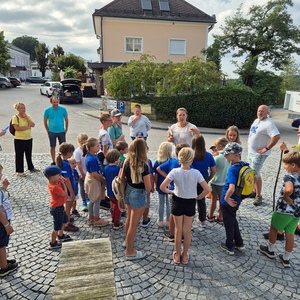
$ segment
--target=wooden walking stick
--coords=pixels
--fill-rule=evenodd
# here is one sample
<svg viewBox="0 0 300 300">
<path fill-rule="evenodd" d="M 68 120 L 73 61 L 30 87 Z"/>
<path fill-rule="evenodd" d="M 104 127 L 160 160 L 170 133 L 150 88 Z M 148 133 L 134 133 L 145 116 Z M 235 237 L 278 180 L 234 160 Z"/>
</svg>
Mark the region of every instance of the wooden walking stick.
<svg viewBox="0 0 300 300">
<path fill-rule="evenodd" d="M 276 178 L 273 192 L 273 212 L 275 209 L 275 200 L 276 192 L 277 184 L 280 172 L 282 159 L 283 153 L 283 151 L 281 151 L 280 159 L 278 169 Z"/>
</svg>

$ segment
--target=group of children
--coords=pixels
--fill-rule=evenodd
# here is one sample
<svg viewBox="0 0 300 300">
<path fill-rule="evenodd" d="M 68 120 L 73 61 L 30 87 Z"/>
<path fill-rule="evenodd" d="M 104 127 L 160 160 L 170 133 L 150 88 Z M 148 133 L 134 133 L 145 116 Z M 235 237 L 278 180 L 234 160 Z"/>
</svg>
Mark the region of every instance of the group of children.
<svg viewBox="0 0 300 300">
<path fill-rule="evenodd" d="M 196 209 L 198 203 L 198 221 L 201 227 L 206 227 L 205 221 L 214 222 L 224 224 L 226 235 L 226 242 L 221 244 L 221 249 L 233 256 L 235 248 L 240 251 L 244 249 L 244 244 L 236 217 L 236 213 L 242 201 L 234 195 L 238 173 L 241 166 L 241 156 L 242 150 L 238 127 L 232 126 L 227 129 L 226 137 L 219 137 L 211 148 L 212 153 L 206 152 L 204 138 L 200 135 L 194 137 L 191 148 L 186 144 L 178 144 L 175 149 L 177 158 L 172 158 L 172 143 L 164 142 L 159 146 L 157 159 L 152 167 L 152 160 L 148 160 L 154 187 L 155 186 L 159 196 L 159 205 L 157 225 L 168 229 L 165 233 L 165 237 L 171 241 L 175 241 L 175 250 L 173 254 L 173 263 L 187 265 L 189 258 L 189 249 L 191 242 L 191 229 Z M 107 195 L 111 204 L 113 229 L 117 230 L 123 227 L 117 200 L 112 190 L 112 181 L 119 173 L 128 151 L 128 144 L 123 141 L 117 142 L 114 148 L 105 152 L 105 165 L 101 164 L 97 155 L 100 150 L 99 138 L 90 138 L 85 134 L 79 134 L 78 139 L 78 149 L 68 143 L 62 143 L 59 148 L 59 154 L 56 160 L 56 165 L 51 165 L 43 171 L 48 180 L 48 188 L 50 195 L 50 213 L 53 217 L 53 229 L 51 233 L 49 248 L 54 249 L 61 247 L 61 242 L 71 240 L 70 236 L 63 231 L 76 231 L 80 229 L 73 224 L 74 219 L 72 215 L 80 215 L 75 206 L 79 190 L 82 200 L 82 211 L 88 211 L 87 224 L 98 227 L 107 226 L 110 222 L 100 217 L 99 211 L 103 200 Z M 293 234 L 300 218 L 300 154 L 296 152 L 289 152 L 283 157 L 284 167 L 287 171 L 276 209 L 272 217 L 269 242 L 267 246 L 260 245 L 260 251 L 270 258 L 274 258 L 274 247 L 277 231 L 286 231 L 287 242 L 284 255 L 278 256 L 285 267 L 290 267 L 289 258 L 294 245 Z M 6 256 L 9 235 L 14 231 L 9 222 L 13 215 L 6 193 L 9 182 L 4 179 L 0 191 L 0 276 L 4 276 L 16 269 L 18 265 L 15 260 L 8 260 Z M 149 211 L 149 205 L 150 193 L 148 193 L 148 204 L 143 215 L 142 226 L 146 227 L 150 224 Z M 205 196 L 211 190 L 211 199 L 208 213 L 206 213 Z M 2 166 L 0 166 L 0 180 L 2 176 Z M 221 201 L 217 211 L 217 200 Z M 184 237 L 183 248 L 181 251 L 182 238 Z M 173 195 L 169 203 L 169 194 Z"/>
</svg>

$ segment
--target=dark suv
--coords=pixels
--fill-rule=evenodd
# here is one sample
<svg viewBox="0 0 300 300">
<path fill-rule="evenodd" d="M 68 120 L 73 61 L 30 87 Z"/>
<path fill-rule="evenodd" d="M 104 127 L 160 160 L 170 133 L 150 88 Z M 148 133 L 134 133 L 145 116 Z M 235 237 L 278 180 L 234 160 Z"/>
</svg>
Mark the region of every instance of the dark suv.
<svg viewBox="0 0 300 300">
<path fill-rule="evenodd" d="M 61 104 L 69 102 L 77 102 L 81 104 L 83 103 L 83 94 L 81 90 L 81 80 L 73 78 L 67 78 L 69 79 L 62 80 L 61 83 L 61 88 L 54 91 L 53 92 L 54 95 L 58 97 Z"/>
<path fill-rule="evenodd" d="M 30 78 L 29 76 L 26 80 L 26 82 L 31 83 L 44 83 L 48 80 L 46 79 L 41 78 L 43 77 L 32 76 Z"/>
<path fill-rule="evenodd" d="M 10 81 L 13 87 L 21 86 L 21 82 L 19 78 L 15 77 L 7 77 Z"/>
<path fill-rule="evenodd" d="M 6 77 L 0 77 L 0 87 L 3 88 L 10 88 L 12 86 L 10 80 Z"/>
</svg>

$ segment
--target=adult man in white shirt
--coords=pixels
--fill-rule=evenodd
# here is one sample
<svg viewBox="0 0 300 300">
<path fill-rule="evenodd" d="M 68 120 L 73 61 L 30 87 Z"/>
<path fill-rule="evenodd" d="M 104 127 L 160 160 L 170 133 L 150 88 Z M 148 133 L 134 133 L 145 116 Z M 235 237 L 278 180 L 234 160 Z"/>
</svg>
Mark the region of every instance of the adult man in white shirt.
<svg viewBox="0 0 300 300">
<path fill-rule="evenodd" d="M 248 160 L 251 168 L 255 170 L 256 174 L 255 189 L 254 193 L 256 193 L 255 198 L 253 204 L 257 206 L 261 205 L 263 199 L 261 195 L 262 187 L 262 181 L 260 173 L 262 167 L 264 162 L 271 152 L 270 149 L 276 145 L 280 138 L 280 134 L 276 126 L 273 122 L 269 117 L 269 111 L 267 105 L 262 105 L 258 107 L 257 114 L 257 118 L 251 126 L 248 141 Z"/>
</svg>

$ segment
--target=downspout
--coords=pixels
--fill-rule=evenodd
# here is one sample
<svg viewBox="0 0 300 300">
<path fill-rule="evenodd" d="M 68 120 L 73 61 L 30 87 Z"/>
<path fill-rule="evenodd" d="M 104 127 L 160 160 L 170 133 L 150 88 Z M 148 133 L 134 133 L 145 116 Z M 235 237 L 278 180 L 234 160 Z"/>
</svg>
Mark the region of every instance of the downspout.
<svg viewBox="0 0 300 300">
<path fill-rule="evenodd" d="M 104 56 L 103 39 L 103 18 L 101 15 L 101 42 L 100 40 L 102 55 L 102 62 L 104 62 Z M 104 85 L 103 78 L 101 78 L 100 83 L 100 96 L 103 95 L 104 95 Z M 100 76 L 104 75 L 103 74 L 103 68 L 101 68 L 100 71 Z"/>
</svg>

